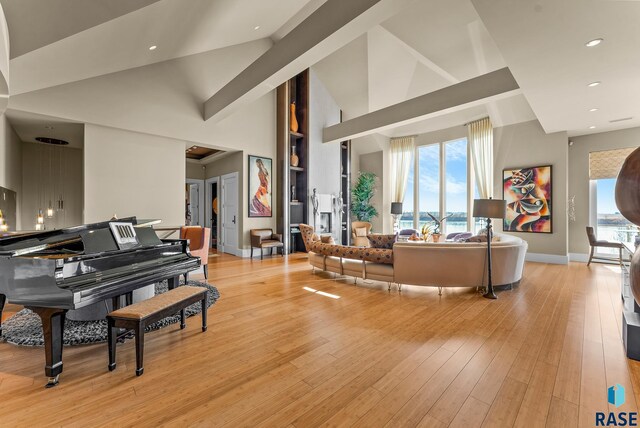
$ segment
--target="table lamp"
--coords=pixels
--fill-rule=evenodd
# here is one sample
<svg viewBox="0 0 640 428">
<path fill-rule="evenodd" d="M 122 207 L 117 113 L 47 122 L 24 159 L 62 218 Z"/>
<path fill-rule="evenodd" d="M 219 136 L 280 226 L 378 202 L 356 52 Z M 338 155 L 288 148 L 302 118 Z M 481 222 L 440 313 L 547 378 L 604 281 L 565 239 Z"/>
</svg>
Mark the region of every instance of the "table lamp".
<svg viewBox="0 0 640 428">
<path fill-rule="evenodd" d="M 402 202 L 392 202 L 391 205 L 391 215 L 393 216 L 394 222 L 394 228 L 396 232 L 399 229 L 398 224 L 398 217 L 402 215 L 403 213 L 403 206 Z"/>
<path fill-rule="evenodd" d="M 487 219 L 487 250 L 488 272 L 488 281 L 487 290 L 483 297 L 497 300 L 497 296 L 494 292 L 492 281 L 491 245 L 492 237 L 492 227 L 491 218 L 502 219 L 505 217 L 506 201 L 498 199 L 474 199 L 473 217 Z"/>
</svg>

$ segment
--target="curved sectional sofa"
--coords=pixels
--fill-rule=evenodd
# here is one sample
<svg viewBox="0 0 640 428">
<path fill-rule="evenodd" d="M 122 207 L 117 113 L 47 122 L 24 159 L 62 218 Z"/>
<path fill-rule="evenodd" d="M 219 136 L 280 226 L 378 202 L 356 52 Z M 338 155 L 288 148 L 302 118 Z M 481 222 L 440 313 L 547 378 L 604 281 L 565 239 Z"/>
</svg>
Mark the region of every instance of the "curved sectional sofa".
<svg viewBox="0 0 640 428">
<path fill-rule="evenodd" d="M 313 227 L 306 225 L 299 225 L 308 251 L 309 262 L 314 268 L 351 277 L 388 282 L 389 290 L 394 282 L 400 291 L 402 285 L 411 285 L 443 287 L 479 287 L 487 284 L 486 243 L 457 242 L 433 243 L 396 242 L 391 249 L 363 248 L 321 243 L 312 239 Z M 503 234 L 496 234 L 492 243 L 492 279 L 495 286 L 513 285 L 521 280 L 528 246 L 526 241 L 514 236 Z"/>
</svg>

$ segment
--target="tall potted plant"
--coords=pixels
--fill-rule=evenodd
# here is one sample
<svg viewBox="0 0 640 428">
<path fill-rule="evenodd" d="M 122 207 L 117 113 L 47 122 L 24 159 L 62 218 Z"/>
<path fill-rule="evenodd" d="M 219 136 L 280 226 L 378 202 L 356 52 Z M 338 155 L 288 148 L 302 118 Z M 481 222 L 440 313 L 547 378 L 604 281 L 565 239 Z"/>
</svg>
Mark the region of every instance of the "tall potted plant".
<svg viewBox="0 0 640 428">
<path fill-rule="evenodd" d="M 375 193 L 376 174 L 368 172 L 361 172 L 358 177 L 357 181 L 352 190 L 352 204 L 351 211 L 356 220 L 369 222 L 378 215 L 376 208 L 371 204 L 371 200 Z"/>
</svg>

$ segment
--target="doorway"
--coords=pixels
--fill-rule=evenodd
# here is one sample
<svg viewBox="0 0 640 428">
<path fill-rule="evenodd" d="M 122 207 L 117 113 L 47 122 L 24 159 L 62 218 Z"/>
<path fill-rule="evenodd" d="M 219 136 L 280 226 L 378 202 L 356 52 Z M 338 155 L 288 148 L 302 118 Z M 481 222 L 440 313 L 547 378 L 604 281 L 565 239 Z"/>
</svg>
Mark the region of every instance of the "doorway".
<svg viewBox="0 0 640 428">
<path fill-rule="evenodd" d="M 219 246 L 223 252 L 238 255 L 238 220 L 239 216 L 238 209 L 239 202 L 238 191 L 238 173 L 236 172 L 221 176 L 220 181 L 221 195 L 220 199 L 222 203 L 219 207 L 221 230 L 220 236 L 221 242 Z"/>
<path fill-rule="evenodd" d="M 219 177 L 213 177 L 205 180 L 206 198 L 205 209 L 206 223 L 211 229 L 211 237 L 210 248 L 219 249 L 220 239 L 220 231 L 219 226 L 220 214 L 219 207 L 221 206 L 220 189 L 219 185 L 220 179 Z"/>
<path fill-rule="evenodd" d="M 204 226 L 204 180 L 191 179 L 187 179 L 185 187 L 185 226 Z"/>
</svg>

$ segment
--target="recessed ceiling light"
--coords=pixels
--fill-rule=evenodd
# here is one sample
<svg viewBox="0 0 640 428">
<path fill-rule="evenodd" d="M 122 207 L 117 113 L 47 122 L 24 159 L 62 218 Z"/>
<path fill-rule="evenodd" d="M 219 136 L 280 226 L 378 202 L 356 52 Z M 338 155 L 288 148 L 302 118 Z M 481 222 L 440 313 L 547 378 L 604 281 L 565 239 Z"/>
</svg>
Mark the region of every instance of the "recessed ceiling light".
<svg viewBox="0 0 640 428">
<path fill-rule="evenodd" d="M 260 29 L 260 25 L 258 25 L 254 27 L 254 30 L 256 30 Z"/>
<path fill-rule="evenodd" d="M 597 127 L 593 125 L 588 128 L 590 129 L 594 129 Z"/>
<path fill-rule="evenodd" d="M 152 51 L 156 49 L 158 47 L 155 45 L 153 45 L 149 47 L 149 50 Z"/>
<path fill-rule="evenodd" d="M 595 112 L 599 110 L 598 108 L 592 108 L 588 111 L 591 112 Z"/>
<path fill-rule="evenodd" d="M 590 83 L 589 82 L 588 87 L 594 87 L 599 85 L 602 83 L 599 81 L 595 81 Z"/>
<path fill-rule="evenodd" d="M 585 46 L 589 47 L 593 47 L 598 45 L 604 40 L 601 38 L 597 38 L 592 40 L 591 40 L 586 43 Z"/>
</svg>

